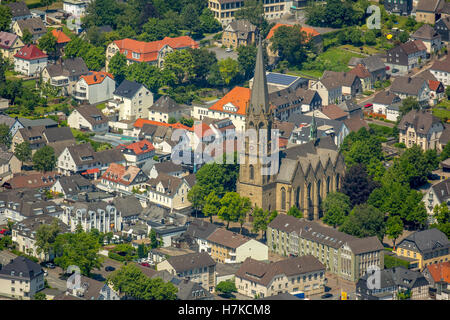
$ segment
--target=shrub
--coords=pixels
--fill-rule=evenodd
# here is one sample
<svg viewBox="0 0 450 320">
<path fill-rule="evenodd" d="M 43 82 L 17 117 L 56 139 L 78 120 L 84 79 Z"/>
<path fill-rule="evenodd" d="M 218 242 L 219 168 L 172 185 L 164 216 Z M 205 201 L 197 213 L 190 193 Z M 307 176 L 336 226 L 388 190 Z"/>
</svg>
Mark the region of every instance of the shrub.
<svg viewBox="0 0 450 320">
<path fill-rule="evenodd" d="M 109 251 L 108 253 L 108 257 L 114 260 L 120 261 L 121 262 L 125 262 L 126 258 L 114 252 Z"/>
</svg>

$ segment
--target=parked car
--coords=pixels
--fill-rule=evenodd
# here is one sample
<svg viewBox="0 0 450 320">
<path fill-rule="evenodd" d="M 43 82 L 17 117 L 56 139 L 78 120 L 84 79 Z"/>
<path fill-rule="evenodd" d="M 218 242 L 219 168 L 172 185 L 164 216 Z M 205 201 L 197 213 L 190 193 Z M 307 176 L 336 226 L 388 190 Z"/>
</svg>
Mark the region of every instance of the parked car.
<svg viewBox="0 0 450 320">
<path fill-rule="evenodd" d="M 330 298 L 333 297 L 333 294 L 329 293 L 326 293 L 322 295 L 321 298 L 324 299 Z"/>
<path fill-rule="evenodd" d="M 231 52 L 234 50 L 232 48 L 228 48 L 227 47 L 226 52 Z"/>
<path fill-rule="evenodd" d="M 371 103 L 369 103 L 363 106 L 366 108 L 369 108 L 373 106 L 373 104 Z"/>
<path fill-rule="evenodd" d="M 5 234 L 6 231 L 7 233 L 8 229 L 2 229 L 1 231 L 0 229 L 0 234 Z"/>
<path fill-rule="evenodd" d="M 54 269 L 55 267 L 56 266 L 52 263 L 48 263 L 47 262 L 46 267 L 50 269 Z"/>
<path fill-rule="evenodd" d="M 140 263 L 140 265 L 147 267 L 151 267 L 150 264 L 145 262 L 146 263 Z"/>
<path fill-rule="evenodd" d="M 105 266 L 105 271 L 110 272 L 111 272 L 115 270 L 115 268 L 111 266 L 107 266 L 106 268 Z"/>
</svg>

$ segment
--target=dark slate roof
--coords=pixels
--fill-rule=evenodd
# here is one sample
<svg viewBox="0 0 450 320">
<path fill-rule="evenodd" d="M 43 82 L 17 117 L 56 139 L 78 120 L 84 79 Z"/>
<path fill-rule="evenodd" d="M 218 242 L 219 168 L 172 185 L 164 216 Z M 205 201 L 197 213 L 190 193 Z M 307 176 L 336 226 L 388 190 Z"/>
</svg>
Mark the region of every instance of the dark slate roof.
<svg viewBox="0 0 450 320">
<path fill-rule="evenodd" d="M 439 143 L 443 144 L 441 145 L 446 145 L 450 140 L 450 126 L 449 124 L 445 124 L 445 128 L 441 135 L 439 139 Z"/>
<path fill-rule="evenodd" d="M 443 181 L 436 184 L 431 187 L 433 190 L 435 194 L 441 203 L 443 202 L 446 203 L 450 196 L 450 179 L 447 179 Z"/>
<path fill-rule="evenodd" d="M 437 31 L 429 25 L 428 24 L 424 24 L 424 25 L 411 35 L 411 37 L 419 39 L 429 40 L 433 40 L 434 38 L 439 37 L 439 33 L 435 32 Z"/>
<path fill-rule="evenodd" d="M 80 56 L 75 58 L 71 58 L 65 59 L 62 63 L 50 64 L 46 67 L 48 72 L 51 77 L 62 76 L 62 75 L 67 76 L 73 76 L 77 77 L 88 74 L 89 70 L 86 65 L 84 61 Z"/>
<path fill-rule="evenodd" d="M 401 266 L 392 268 L 381 270 L 380 275 L 380 289 L 388 288 L 401 287 L 405 287 L 411 290 L 414 288 L 428 285 L 428 282 L 422 273 L 415 271 L 409 270 Z M 358 283 L 358 288 L 362 281 L 363 287 L 367 288 L 367 283 L 368 274 L 366 273 L 361 279 Z"/>
<path fill-rule="evenodd" d="M 7 3 L 6 6 L 7 6 L 11 9 L 11 13 L 13 18 L 18 17 L 24 16 L 31 15 L 31 13 L 25 2 L 20 1 L 22 2 L 17 2 Z"/>
<path fill-rule="evenodd" d="M 172 256 L 167 260 L 170 265 L 174 268 L 177 273 L 182 273 L 190 270 L 207 267 L 214 266 L 216 265 L 216 263 L 207 252 L 202 252 L 200 253 L 193 253 L 177 256 Z"/>
<path fill-rule="evenodd" d="M 32 18 L 24 20 L 18 20 L 17 22 L 21 30 L 28 29 L 32 35 L 43 34 L 47 32 L 47 29 L 43 21 L 39 18 L 35 17 L 36 18 Z"/>
<path fill-rule="evenodd" d="M 257 31 L 256 30 L 256 27 L 247 20 L 245 19 L 241 19 L 237 20 L 234 20 L 229 24 L 235 32 L 248 34 L 248 33 Z"/>
<path fill-rule="evenodd" d="M 151 106 L 150 110 L 155 111 L 166 113 L 175 112 L 182 110 L 183 108 L 178 104 L 171 98 L 168 96 L 162 96 Z"/>
<path fill-rule="evenodd" d="M 417 5 L 416 11 L 421 11 L 438 13 L 437 9 L 442 9 L 442 3 L 445 1 L 439 0 L 419 0 L 418 4 Z"/>
<path fill-rule="evenodd" d="M 74 140 L 74 137 L 70 128 L 68 127 L 53 127 L 51 128 L 47 128 L 44 130 L 44 134 L 48 143 L 49 143 L 68 140 Z"/>
<path fill-rule="evenodd" d="M 356 132 L 363 127 L 369 130 L 370 128 L 366 121 L 365 120 L 358 117 L 350 117 L 352 118 L 345 119 L 344 122 L 348 129 L 352 132 Z"/>
<path fill-rule="evenodd" d="M 0 114 L 0 124 L 4 124 L 6 125 L 10 128 L 12 127 L 16 120 L 16 119 L 11 117 L 7 115 Z"/>
<path fill-rule="evenodd" d="M 214 224 L 198 219 L 194 219 L 189 225 L 185 234 L 190 236 L 194 238 L 202 239 L 206 239 L 219 227 Z"/>
<path fill-rule="evenodd" d="M 155 163 L 154 166 L 155 170 L 159 173 L 164 173 L 168 174 L 174 172 L 183 171 L 183 167 L 181 165 L 173 163 L 172 161 L 166 161 L 159 163 Z"/>
<path fill-rule="evenodd" d="M 401 93 L 411 95 L 418 96 L 420 90 L 427 81 L 425 79 L 418 77 L 413 78 L 406 76 L 402 76 L 404 77 L 399 77 L 394 80 L 391 86 L 390 90 L 395 93 Z"/>
<path fill-rule="evenodd" d="M 93 185 L 91 181 L 78 174 L 74 174 L 76 175 L 67 176 L 63 176 L 58 179 L 59 182 L 66 195 L 73 195 L 78 194 L 81 190 L 86 188 L 93 187 Z"/>
<path fill-rule="evenodd" d="M 312 101 L 316 95 L 319 96 L 319 97 L 321 101 L 320 95 L 314 90 L 301 88 L 297 88 L 296 91 L 296 95 L 301 98 L 303 99 L 302 103 L 308 105 L 312 103 Z"/>
<path fill-rule="evenodd" d="M 397 95 L 389 91 L 382 91 L 375 95 L 374 100 L 373 98 L 373 103 L 381 104 L 386 105 L 390 105 L 396 102 L 400 102 L 401 100 Z"/>
<path fill-rule="evenodd" d="M 406 114 L 401 120 L 398 126 L 399 130 L 406 130 L 409 125 L 412 125 L 417 133 L 427 134 L 432 127 L 436 125 L 439 125 L 443 127 L 440 119 L 429 113 L 424 110 L 412 110 Z"/>
<path fill-rule="evenodd" d="M 136 94 L 143 85 L 134 81 L 130 81 L 125 79 L 122 82 L 116 89 L 113 94 L 116 95 L 130 99 Z"/>
<path fill-rule="evenodd" d="M 58 124 L 53 120 L 49 118 L 38 119 L 30 120 L 32 119 L 23 118 L 19 118 L 19 122 L 25 127 L 29 127 L 44 126 L 48 128 L 51 127 L 57 127 Z"/>
<path fill-rule="evenodd" d="M 113 201 L 113 204 L 116 208 L 121 214 L 122 217 L 134 216 L 138 216 L 143 210 L 143 208 L 140 202 L 134 195 L 129 195 L 131 196 L 121 197 L 115 197 Z"/>
<path fill-rule="evenodd" d="M 108 120 L 106 116 L 102 113 L 102 111 L 97 108 L 93 105 L 83 105 L 76 108 L 76 109 L 86 121 L 87 121 L 92 125 L 96 125 L 108 122 Z"/>
<path fill-rule="evenodd" d="M 43 273 L 43 271 L 40 265 L 24 257 L 20 256 L 15 258 L 12 262 L 3 267 L 0 271 L 0 278 L 17 279 L 21 280 L 24 279 L 31 280 Z"/>
<path fill-rule="evenodd" d="M 419 251 L 422 252 L 430 251 L 440 246 L 444 247 L 446 246 L 450 246 L 450 242 L 446 235 L 436 228 L 432 228 L 427 230 L 419 231 L 413 233 L 401 241 L 398 246 L 402 248 L 405 244 L 406 246 L 405 242 L 413 242 Z"/>
</svg>

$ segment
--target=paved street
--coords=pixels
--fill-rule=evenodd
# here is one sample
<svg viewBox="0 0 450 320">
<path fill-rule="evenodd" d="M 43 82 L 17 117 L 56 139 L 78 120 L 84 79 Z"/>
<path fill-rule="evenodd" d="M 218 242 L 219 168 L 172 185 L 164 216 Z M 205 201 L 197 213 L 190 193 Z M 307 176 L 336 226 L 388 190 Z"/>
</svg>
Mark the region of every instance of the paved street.
<svg viewBox="0 0 450 320">
<path fill-rule="evenodd" d="M 226 49 L 219 47 L 213 47 L 209 48 L 206 48 L 210 51 L 215 53 L 218 60 L 222 60 L 226 59 L 230 57 L 235 60 L 237 60 L 238 56 L 238 55 L 237 51 L 226 52 Z"/>
<path fill-rule="evenodd" d="M 62 279 L 61 278 L 62 274 L 62 270 L 60 267 L 56 267 L 53 269 L 45 268 L 44 266 L 44 268 L 48 273 L 48 275 L 44 278 L 47 280 L 48 284 L 51 288 L 54 288 L 59 290 L 64 291 L 67 289 L 67 281 Z"/>
</svg>

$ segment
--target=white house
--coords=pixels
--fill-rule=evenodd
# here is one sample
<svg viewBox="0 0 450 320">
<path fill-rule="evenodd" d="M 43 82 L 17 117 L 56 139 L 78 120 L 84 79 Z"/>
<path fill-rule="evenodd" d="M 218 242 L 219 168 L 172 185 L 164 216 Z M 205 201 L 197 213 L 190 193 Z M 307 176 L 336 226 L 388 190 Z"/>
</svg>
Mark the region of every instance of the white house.
<svg viewBox="0 0 450 320">
<path fill-rule="evenodd" d="M 429 70 L 435 76 L 438 81 L 442 82 L 445 86 L 449 86 L 450 84 L 450 58 L 448 55 L 445 60 L 441 61 L 436 61 Z"/>
<path fill-rule="evenodd" d="M 121 149 L 124 156 L 126 160 L 128 165 L 136 166 L 136 167 L 140 168 L 144 165 L 146 161 L 152 159 L 155 154 L 155 148 L 150 141 L 144 139 L 128 145 L 120 145 L 119 148 Z"/>
<path fill-rule="evenodd" d="M 389 91 L 384 91 L 377 94 L 372 101 L 373 105 L 373 109 L 374 113 L 385 115 L 387 119 L 393 121 L 397 121 L 398 116 L 400 115 L 399 108 L 401 104 L 401 98 L 395 94 Z"/>
<path fill-rule="evenodd" d="M 310 81 L 310 89 L 317 91 L 320 96 L 322 100 L 322 105 L 336 104 L 341 103 L 343 99 L 342 84 L 336 79 L 332 77 L 327 77 L 329 78 L 324 78 L 318 81 Z"/>
<path fill-rule="evenodd" d="M 123 80 L 113 93 L 113 98 L 108 102 L 108 106 L 117 112 L 119 117 L 118 121 L 125 120 L 133 121 L 139 118 L 149 119 L 149 109 L 153 104 L 153 95 L 151 91 L 142 84 L 135 82 L 136 81 Z"/>
<path fill-rule="evenodd" d="M 73 111 L 68 118 L 68 124 L 70 128 L 74 128 L 80 130 L 88 130 L 94 132 L 104 132 L 108 131 L 108 120 L 104 114 L 97 108 L 93 105 L 83 105 L 73 110 Z"/>
<path fill-rule="evenodd" d="M 431 224 L 436 223 L 436 220 L 433 214 L 434 207 L 443 203 L 448 204 L 450 201 L 450 179 L 447 179 L 434 185 L 426 192 L 422 200 L 424 202 L 427 212 L 429 216 L 427 221 Z"/>
<path fill-rule="evenodd" d="M 147 195 L 149 201 L 156 204 L 167 208 L 176 210 L 185 208 L 191 205 L 187 198 L 187 194 L 191 188 L 187 181 L 183 178 L 174 177 L 164 173 L 159 173 L 156 178 L 152 178 L 147 181 L 148 190 Z"/>
<path fill-rule="evenodd" d="M 73 0 L 64 0 L 63 3 L 63 11 L 70 14 L 75 17 L 79 17 L 84 16 L 88 3 L 87 1 Z"/>
<path fill-rule="evenodd" d="M 86 102 L 86 101 L 90 104 L 95 104 L 106 101 L 112 98 L 114 90 L 116 85 L 113 75 L 109 73 L 103 72 L 90 71 L 87 75 L 82 75 L 79 80 L 76 84 L 75 89 L 72 94 L 74 98 L 79 101 Z"/>
<path fill-rule="evenodd" d="M 130 193 L 135 189 L 140 190 L 144 188 L 145 184 L 148 179 L 147 175 L 139 168 L 134 166 L 124 166 L 120 164 L 115 163 L 111 163 L 110 165 L 103 175 L 101 176 L 100 181 L 97 186 L 100 189 L 110 192 L 118 192 L 125 191 L 125 193 Z"/>
<path fill-rule="evenodd" d="M 169 119 L 174 118 L 177 122 L 181 117 L 182 113 L 184 109 L 171 98 L 168 96 L 161 96 L 151 107 L 148 115 L 148 119 L 159 122 L 168 123 Z"/>
<path fill-rule="evenodd" d="M 14 71 L 29 76 L 38 76 L 43 70 L 47 65 L 48 56 L 39 49 L 33 44 L 29 44 L 21 48 L 14 56 Z"/>
</svg>

